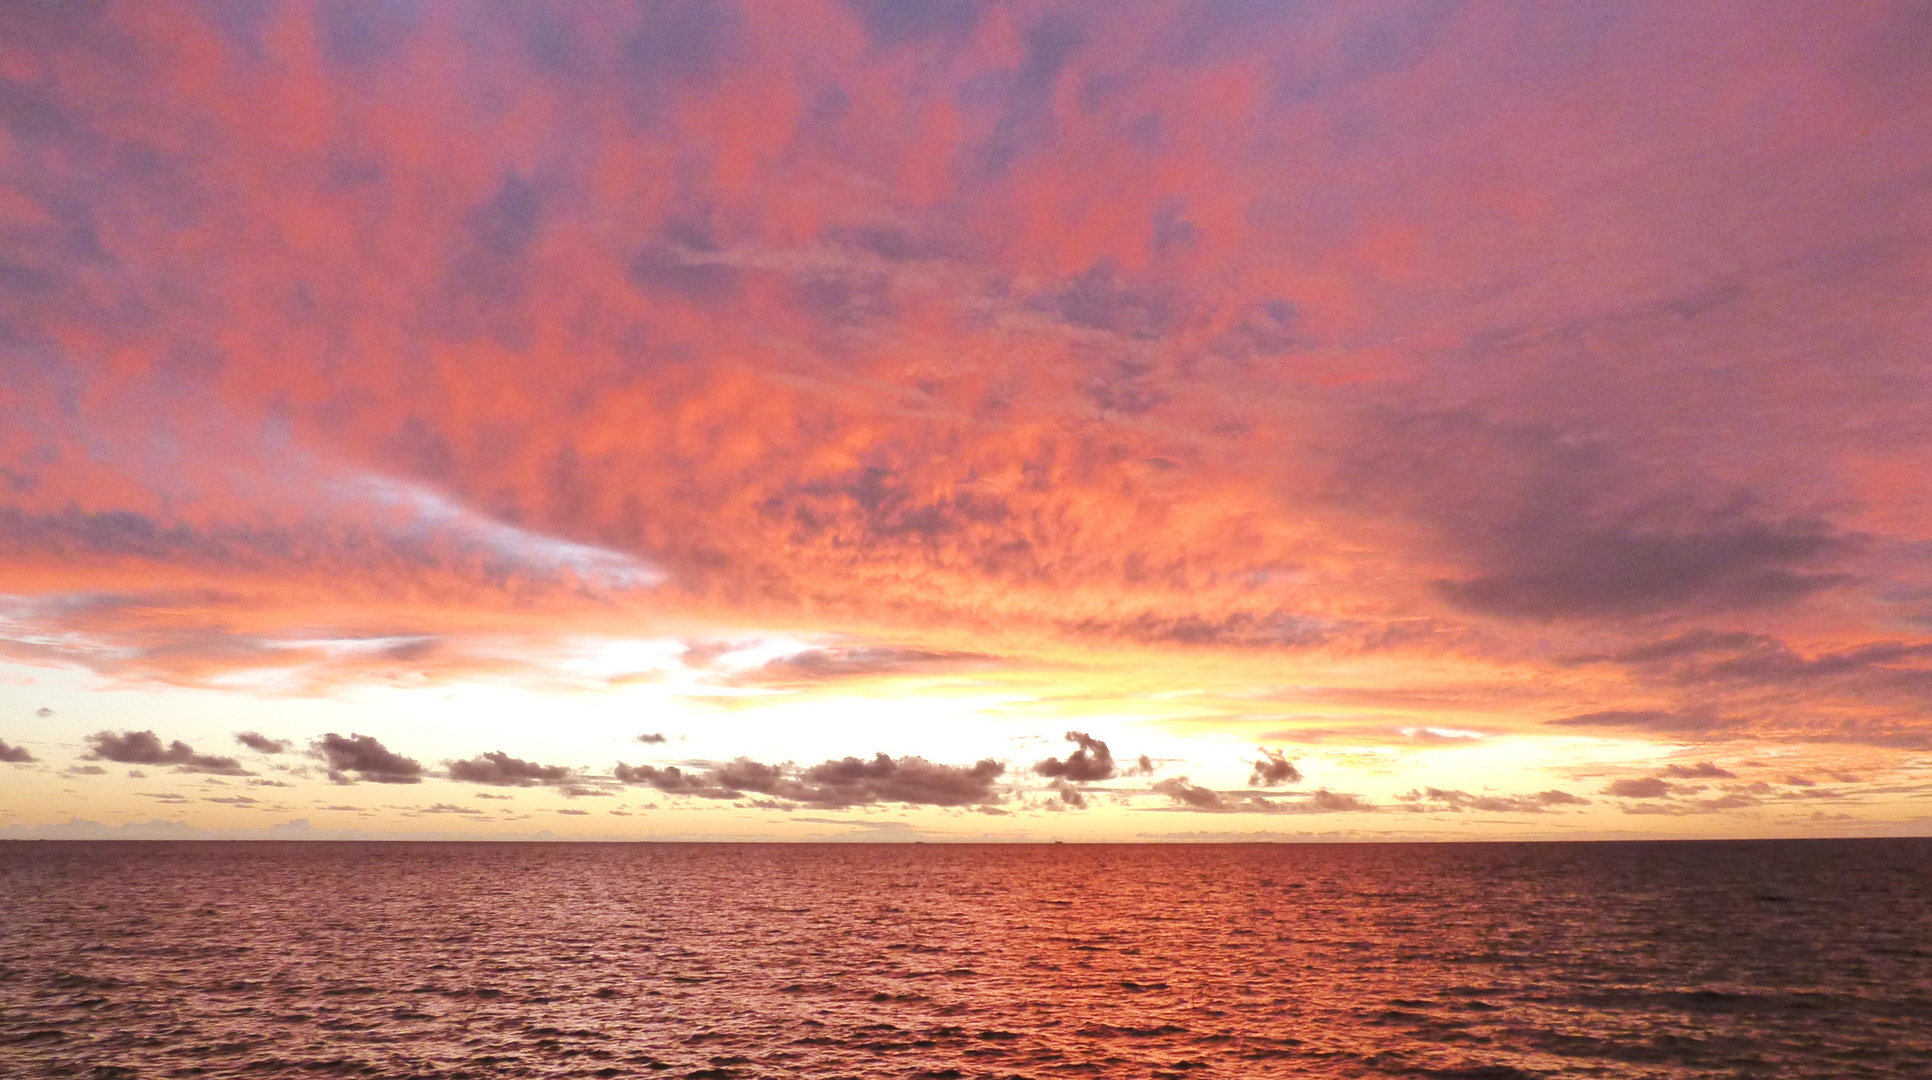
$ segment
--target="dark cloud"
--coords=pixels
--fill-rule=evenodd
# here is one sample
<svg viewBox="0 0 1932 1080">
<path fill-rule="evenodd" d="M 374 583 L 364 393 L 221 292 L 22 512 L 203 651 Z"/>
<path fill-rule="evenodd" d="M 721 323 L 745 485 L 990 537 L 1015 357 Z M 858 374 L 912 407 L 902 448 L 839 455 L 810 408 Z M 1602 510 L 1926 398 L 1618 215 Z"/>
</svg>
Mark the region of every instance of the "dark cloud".
<svg viewBox="0 0 1932 1080">
<path fill-rule="evenodd" d="M 831 808 L 886 802 L 946 806 L 961 806 L 996 801 L 995 783 L 1005 770 L 1001 763 L 988 759 L 966 767 L 938 764 L 914 755 L 896 759 L 881 752 L 870 759 L 848 757 L 797 770 L 787 765 L 764 764 L 744 757 L 699 771 L 618 764 L 613 774 L 619 782 L 653 787 L 666 793 L 714 799 L 739 799 L 753 794 L 771 797 L 779 804 L 800 804 Z"/>
<path fill-rule="evenodd" d="M 1932 656 L 1932 643 L 1881 642 L 1837 652 L 1821 652 L 1807 658 L 1776 639 L 1760 638 L 1721 657 L 1685 666 L 1674 674 L 1682 681 L 1722 680 L 1761 686 L 1791 686 L 1837 679 L 1848 684 L 1932 696 L 1932 669 L 1924 665 Z M 1706 657 L 1717 652 L 1717 647 L 1701 650 Z"/>
<path fill-rule="evenodd" d="M 1554 721 L 1562 725 L 1615 727 L 1674 735 L 1708 735 L 1746 726 L 1777 731 L 1789 738 L 1914 749 L 1931 745 L 1919 719 L 1932 704 L 1932 642 L 1882 641 L 1846 648 L 1802 652 L 1776 637 L 1750 632 L 1699 629 L 1611 652 L 1571 657 L 1564 662 L 1570 666 L 1607 664 L 1619 666 L 1652 695 L 1681 700 L 1687 708 L 1595 713 Z"/>
<path fill-rule="evenodd" d="M 447 762 L 449 778 L 458 781 L 497 786 L 512 786 L 523 787 L 567 783 L 572 777 L 572 771 L 565 766 L 548 766 L 509 756 L 499 750 L 484 753 L 472 759 Z"/>
<path fill-rule="evenodd" d="M 685 772 L 676 766 L 660 768 L 648 765 L 633 767 L 619 761 L 613 771 L 614 778 L 620 783 L 652 787 L 670 794 L 687 794 L 710 798 L 739 798 L 743 792 L 728 790 L 712 782 L 704 773 Z"/>
<path fill-rule="evenodd" d="M 667 738 L 663 733 L 652 733 L 646 733 L 636 736 L 635 741 L 642 744 L 651 745 L 657 745 L 667 743 Z"/>
<path fill-rule="evenodd" d="M 527 287 L 526 261 L 539 236 L 543 206 L 538 190 L 513 169 L 504 175 L 494 195 L 468 211 L 465 229 L 453 240 L 446 264 L 446 290 L 450 298 L 449 312 L 458 319 L 461 330 L 487 329 L 499 340 L 514 347 L 524 344 L 527 336 L 517 318 Z"/>
<path fill-rule="evenodd" d="M 1063 760 L 1057 757 L 1050 757 L 1036 763 L 1033 768 L 1039 775 L 1079 783 L 1100 781 L 1115 778 L 1119 773 L 1107 744 L 1084 733 L 1069 731 L 1064 736 L 1066 740 L 1078 744 L 1079 748 Z"/>
<path fill-rule="evenodd" d="M 75 765 L 69 767 L 66 772 L 76 775 L 105 775 L 106 771 L 103 767 L 96 765 Z"/>
<path fill-rule="evenodd" d="M 105 730 L 86 737 L 93 751 L 85 756 L 89 760 L 103 760 L 129 764 L 150 765 L 171 765 L 179 772 L 225 775 L 251 775 L 235 758 L 199 754 L 183 742 L 176 740 L 164 745 L 152 730 L 123 732 L 118 734 Z"/>
<path fill-rule="evenodd" d="M 996 801 L 994 786 L 1006 767 L 997 761 L 985 758 L 967 767 L 934 763 L 916 755 L 895 759 L 881 752 L 869 760 L 849 757 L 812 766 L 801 775 L 807 788 L 794 799 L 822 806 L 849 806 L 881 801 L 942 806 L 963 806 Z"/>
<path fill-rule="evenodd" d="M 1324 788 L 1309 794 L 1306 800 L 1298 803 L 1277 801 L 1274 805 L 1287 807 L 1284 812 L 1304 812 L 1308 813 L 1370 811 L 1374 809 L 1373 805 L 1352 794 L 1335 792 Z"/>
<path fill-rule="evenodd" d="M 1012 529 L 1012 511 L 1007 499 L 962 486 L 938 495 L 916 481 L 917 471 L 911 467 L 880 463 L 790 485 L 759 505 L 767 519 L 784 522 L 799 539 L 823 539 L 860 544 L 872 550 L 892 550 L 909 544 L 926 545 L 950 539 L 978 544 L 985 548 L 984 561 L 997 562 L 1000 553 L 1021 538 Z"/>
<path fill-rule="evenodd" d="M 1252 771 L 1248 782 L 1251 787 L 1274 787 L 1285 783 L 1289 784 L 1298 783 L 1303 779 L 1302 774 L 1295 764 L 1287 759 L 1284 752 L 1279 749 L 1264 748 L 1258 748 L 1262 758 L 1252 764 Z"/>
<path fill-rule="evenodd" d="M 975 172 L 980 178 L 1002 177 L 1015 162 L 1052 144 L 1060 128 L 1054 109 L 1055 92 L 1064 70 L 1085 37 L 1070 16 L 1058 11 L 1040 17 L 1020 34 L 1025 48 L 1017 68 L 987 77 L 973 97 L 984 103 L 993 117 L 991 134 L 973 152 Z"/>
<path fill-rule="evenodd" d="M 1839 575 L 1800 572 L 1795 569 L 1844 550 L 1846 544 L 1820 520 L 1795 520 L 1717 524 L 1698 531 L 1673 531 L 1625 521 L 1587 530 L 1557 529 L 1561 535 L 1537 538 L 1511 568 L 1465 580 L 1442 582 L 1442 591 L 1460 606 L 1480 613 L 1537 619 L 1647 614 L 1679 607 L 1736 610 L 1781 605 L 1845 580 Z"/>
<path fill-rule="evenodd" d="M 1700 713 L 1684 713 L 1659 710 L 1605 710 L 1545 721 L 1546 725 L 1564 727 L 1595 727 L 1663 733 L 1706 733 L 1739 726 L 1740 720 Z"/>
<path fill-rule="evenodd" d="M 9 744 L 4 740 L 0 740 L 0 763 L 31 763 L 37 760 L 31 753 L 24 748 Z"/>
<path fill-rule="evenodd" d="M 282 754 L 292 750 L 294 745 L 291 740 L 274 739 L 253 731 L 236 732 L 235 739 L 239 744 L 264 754 Z"/>
<path fill-rule="evenodd" d="M 1460 812 L 1467 810 L 1496 813 L 1548 813 L 1553 807 L 1588 805 L 1590 800 L 1554 789 L 1527 795 L 1502 796 L 1473 794 L 1460 790 L 1429 787 L 1397 796 L 1397 801 L 1406 804 L 1407 809 L 1420 812 Z"/>
<path fill-rule="evenodd" d="M 1651 676 L 1686 685 L 1718 682 L 1777 687 L 1794 686 L 1830 680 L 1860 681 L 1873 686 L 1932 692 L 1932 669 L 1922 665 L 1932 658 L 1932 643 L 1891 641 L 1877 642 L 1851 649 L 1803 655 L 1778 638 L 1757 633 L 1696 630 L 1613 653 L 1578 657 L 1572 663 L 1610 662 L 1632 668 Z"/>
<path fill-rule="evenodd" d="M 1231 811 L 1240 808 L 1231 804 L 1214 790 L 1192 784 L 1186 776 L 1160 781 L 1153 785 L 1153 791 L 1166 795 L 1177 803 L 1202 811 L 1219 812 Z"/>
<path fill-rule="evenodd" d="M 1301 330 L 1299 313 L 1291 302 L 1280 298 L 1274 298 L 1246 307 L 1235 324 L 1214 339 L 1209 348 L 1215 355 L 1229 360 L 1248 361 L 1278 356 L 1314 342 Z"/>
<path fill-rule="evenodd" d="M 1499 421 L 1465 410 L 1428 413 L 1388 413 L 1370 422 L 1379 432 L 1337 477 L 1342 499 L 1421 518 L 1435 525 L 1443 544 L 1475 573 L 1437 583 L 1442 595 L 1464 610 L 1501 617 L 1539 620 L 1608 618 L 1696 610 L 1743 610 L 1781 605 L 1845 580 L 1820 568 L 1852 550 L 1853 542 L 1821 518 L 1769 512 L 1756 492 L 1736 490 L 1727 497 L 1646 488 L 1645 471 L 1607 444 L 1581 438 L 1554 425 Z"/>
<path fill-rule="evenodd" d="M 1749 632 L 1722 632 L 1700 629 L 1640 645 L 1611 654 L 1577 657 L 1574 662 L 1581 663 L 1609 661 L 1635 666 L 1651 666 L 1714 652 L 1735 652 L 1777 644 L 1776 639 Z"/>
<path fill-rule="evenodd" d="M 1159 338 L 1170 332 L 1179 320 L 1179 293 L 1167 285 L 1128 281 L 1112 263 L 1102 261 L 1040 300 L 1041 307 L 1069 325 L 1141 339 Z M 1121 403 L 1102 403 L 1104 407 L 1120 407 Z M 1129 407 L 1120 411 L 1136 412 L 1145 410 Z"/>
<path fill-rule="evenodd" d="M 779 786 L 784 783 L 785 766 L 766 764 L 741 756 L 713 769 L 709 774 L 714 783 L 729 789 L 775 795 Z"/>
<path fill-rule="evenodd" d="M 40 707 L 35 712 L 35 717 L 43 719 L 48 718 L 55 715 L 55 711 L 47 707 Z"/>
<path fill-rule="evenodd" d="M 656 239 L 644 245 L 634 254 L 627 267 L 627 274 L 632 284 L 642 291 L 678 295 L 695 302 L 710 304 L 728 299 L 738 293 L 741 271 L 722 259 L 721 247 L 709 224 L 693 219 L 678 219 L 665 224 Z"/>
<path fill-rule="evenodd" d="M 1673 791 L 1673 787 L 1661 779 L 1653 777 L 1640 779 L 1622 779 L 1615 781 L 1604 789 L 1604 794 L 1628 798 L 1647 799 L 1668 797 Z"/>
<path fill-rule="evenodd" d="M 1707 761 L 1688 766 L 1673 764 L 1666 767 L 1661 771 L 1664 776 L 1680 779 L 1735 779 L 1736 773 L 1720 767 L 1712 762 Z"/>
<path fill-rule="evenodd" d="M 618 69 L 636 121 L 646 126 L 660 123 L 679 90 L 703 90 L 719 77 L 726 60 L 734 53 L 744 32 L 744 11 L 736 4 L 706 0 L 666 0 L 640 8 L 641 24 L 622 44 Z"/>
<path fill-rule="evenodd" d="M 1152 788 L 1154 792 L 1165 795 L 1178 807 L 1201 812 L 1285 814 L 1373 811 L 1374 806 L 1354 795 L 1332 791 L 1325 788 L 1299 796 L 1272 798 L 1249 792 L 1222 792 L 1192 784 L 1185 776 L 1157 782 Z"/>
<path fill-rule="evenodd" d="M 311 744 L 310 754 L 328 764 L 328 777 L 337 784 L 353 783 L 359 780 L 390 784 L 413 784 L 421 781 L 425 769 L 418 761 L 393 753 L 371 736 L 355 734 L 346 737 L 332 732 Z"/>
<path fill-rule="evenodd" d="M 312 13 L 323 54 L 331 61 L 353 68 L 362 68 L 384 61 L 406 46 L 414 37 L 422 18 L 421 5 L 415 0 L 391 0 L 380 4 L 319 5 Z"/>
<path fill-rule="evenodd" d="M 1089 805 L 1085 796 L 1076 788 L 1065 780 L 1057 780 L 1050 786 L 1061 804 L 1070 809 L 1086 809 Z"/>
<path fill-rule="evenodd" d="M 870 40 L 875 46 L 888 49 L 911 43 L 932 42 L 940 44 L 964 45 L 987 7 L 978 0 L 846 0 L 847 5 L 860 15 Z"/>
<path fill-rule="evenodd" d="M 1218 617 L 1145 613 L 1127 619 L 1062 621 L 1059 625 L 1064 632 L 1084 637 L 1112 638 L 1151 644 L 1253 648 L 1311 648 L 1329 641 L 1331 628 L 1327 622 L 1281 608 L 1263 612 L 1236 612 Z"/>
</svg>

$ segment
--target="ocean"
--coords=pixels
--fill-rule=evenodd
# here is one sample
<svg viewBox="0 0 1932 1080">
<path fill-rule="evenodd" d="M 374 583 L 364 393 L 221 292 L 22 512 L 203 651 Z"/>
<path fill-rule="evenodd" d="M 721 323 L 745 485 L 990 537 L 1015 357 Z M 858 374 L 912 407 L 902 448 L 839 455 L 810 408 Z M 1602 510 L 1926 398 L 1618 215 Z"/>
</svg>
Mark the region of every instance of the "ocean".
<svg viewBox="0 0 1932 1080">
<path fill-rule="evenodd" d="M 1932 1077 L 1932 840 L 1562 844 L 1084 846 L 35 842 L 0 843 L 0 1076 L 112 1078 L 871 1077 L 887 1078 L 1219 1077 L 1636 1078 Z"/>
</svg>

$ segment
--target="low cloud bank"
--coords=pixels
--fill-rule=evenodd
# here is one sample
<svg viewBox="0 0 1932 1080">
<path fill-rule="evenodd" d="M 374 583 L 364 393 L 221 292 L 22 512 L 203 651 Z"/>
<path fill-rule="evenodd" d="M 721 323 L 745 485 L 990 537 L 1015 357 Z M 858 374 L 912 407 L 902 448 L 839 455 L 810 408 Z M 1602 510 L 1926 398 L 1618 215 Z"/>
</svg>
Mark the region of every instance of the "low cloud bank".
<svg viewBox="0 0 1932 1080">
<path fill-rule="evenodd" d="M 651 787 L 670 795 L 731 800 L 762 796 L 778 804 L 834 808 L 883 803 L 952 807 L 985 804 L 1000 801 L 995 785 L 1006 769 L 1000 762 L 985 758 L 971 765 L 946 765 L 912 755 L 896 758 L 880 752 L 871 758 L 846 757 L 803 768 L 762 763 L 743 756 L 718 765 L 705 763 L 693 768 L 617 765 L 613 774 L 620 783 Z"/>
</svg>

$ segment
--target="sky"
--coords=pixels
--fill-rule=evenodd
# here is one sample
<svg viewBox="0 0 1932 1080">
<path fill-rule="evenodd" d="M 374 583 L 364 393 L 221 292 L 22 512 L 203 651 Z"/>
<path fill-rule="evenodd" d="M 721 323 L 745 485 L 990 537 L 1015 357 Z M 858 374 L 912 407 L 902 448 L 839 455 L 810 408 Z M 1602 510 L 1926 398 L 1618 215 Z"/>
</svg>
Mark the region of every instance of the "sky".
<svg viewBox="0 0 1932 1080">
<path fill-rule="evenodd" d="M 885 2 L 23 4 L 0 6 L 0 835 L 863 840 L 1425 840 L 1932 834 L 1932 7 L 1916 3 Z"/>
</svg>

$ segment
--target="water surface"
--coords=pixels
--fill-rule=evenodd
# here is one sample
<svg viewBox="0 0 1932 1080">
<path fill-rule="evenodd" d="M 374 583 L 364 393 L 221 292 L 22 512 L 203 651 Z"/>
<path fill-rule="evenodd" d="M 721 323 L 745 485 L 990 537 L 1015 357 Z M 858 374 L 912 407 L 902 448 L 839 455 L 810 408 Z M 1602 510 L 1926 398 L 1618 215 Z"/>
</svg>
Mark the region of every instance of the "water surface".
<svg viewBox="0 0 1932 1080">
<path fill-rule="evenodd" d="M 0 843 L 0 1075 L 31 1077 L 993 1077 L 1929 1077 L 1932 1063 L 1932 840 L 1548 845 L 964 846 L 209 843 Z"/>
</svg>

